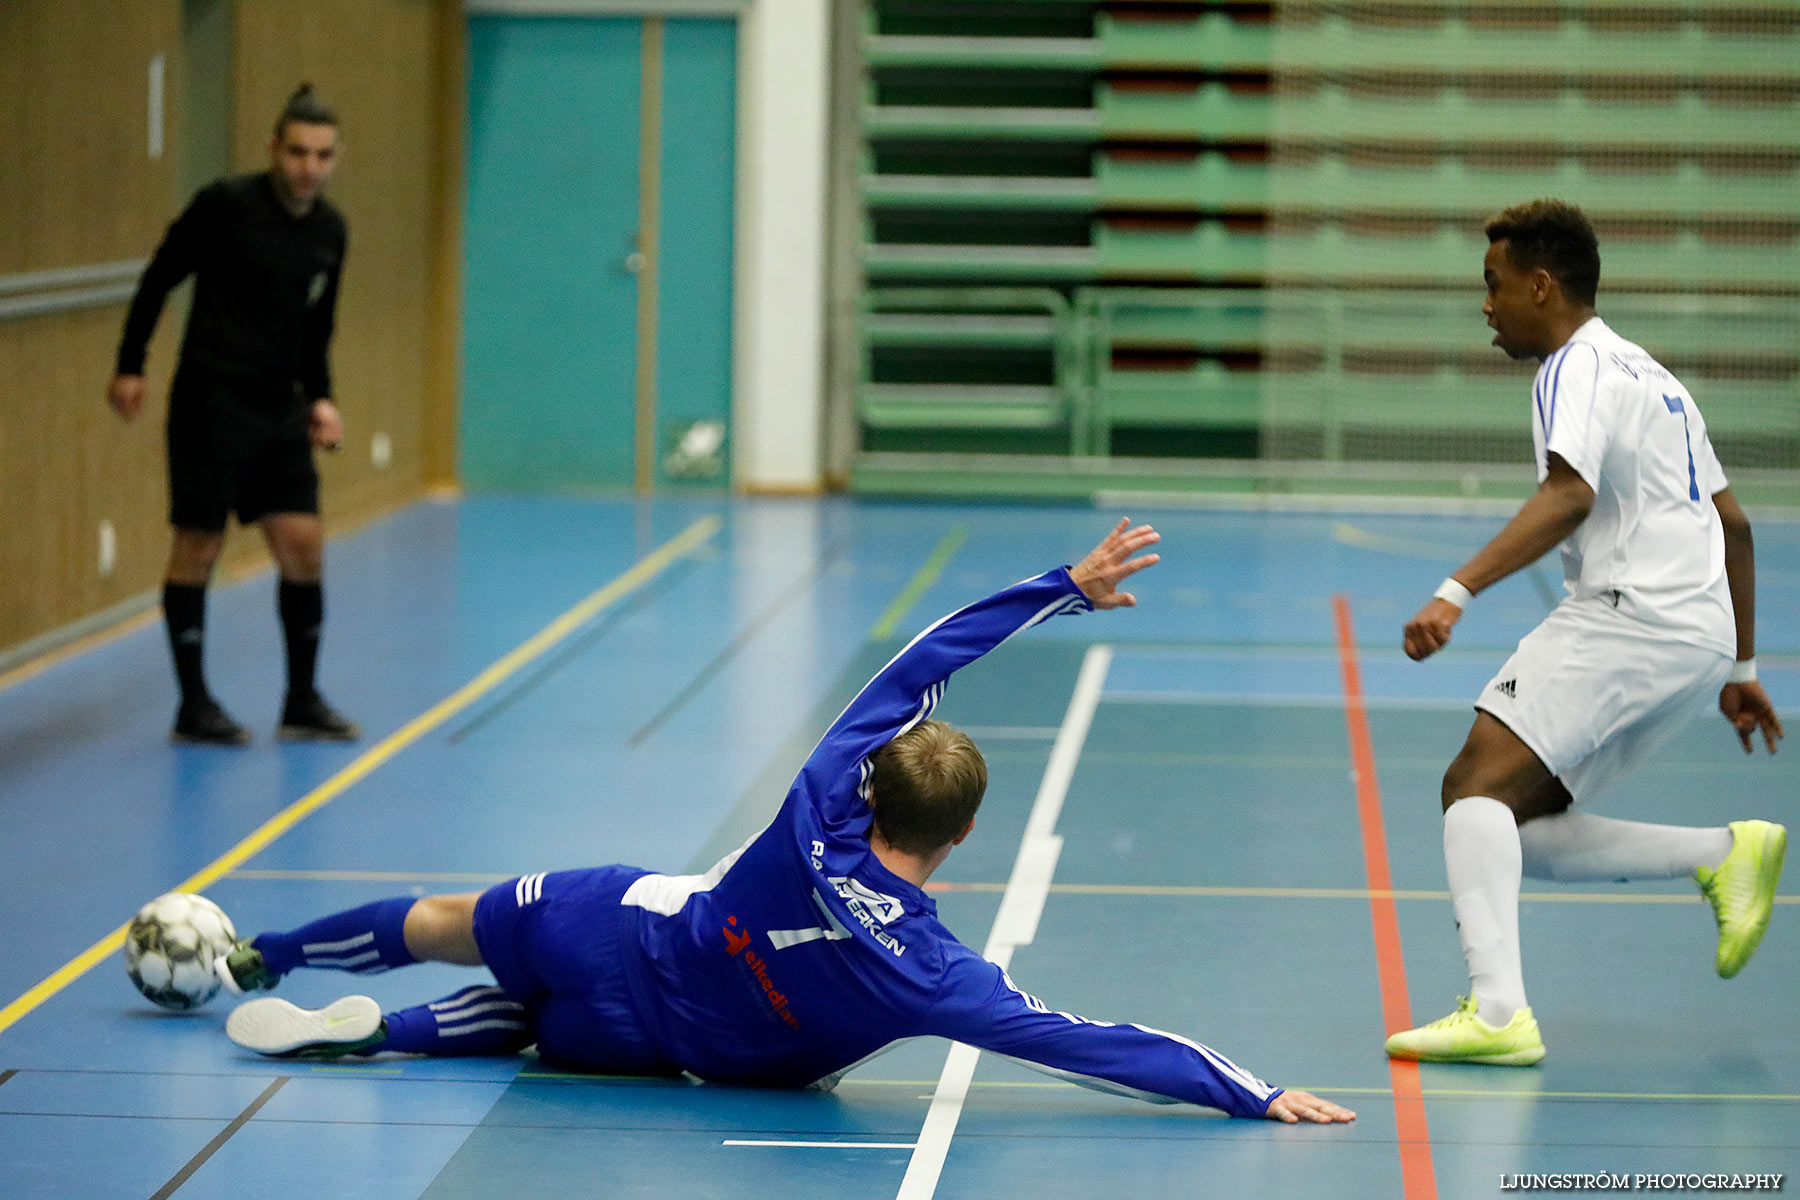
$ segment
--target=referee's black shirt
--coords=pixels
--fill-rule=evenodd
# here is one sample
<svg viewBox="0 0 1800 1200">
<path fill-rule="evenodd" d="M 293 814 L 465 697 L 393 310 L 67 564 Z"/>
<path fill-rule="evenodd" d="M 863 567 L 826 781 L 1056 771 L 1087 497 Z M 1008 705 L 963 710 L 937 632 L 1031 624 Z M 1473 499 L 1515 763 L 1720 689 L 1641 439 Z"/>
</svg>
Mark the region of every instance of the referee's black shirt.
<svg viewBox="0 0 1800 1200">
<path fill-rule="evenodd" d="M 298 219 L 282 206 L 268 172 L 225 178 L 203 188 L 171 226 L 142 276 L 127 317 L 117 359 L 119 374 L 142 374 L 147 344 L 170 291 L 192 272 L 196 285 L 182 350 L 182 368 L 196 367 L 241 383 L 258 396 L 277 403 L 292 397 L 308 401 L 332 396 L 327 356 L 348 232 L 341 213 L 321 197 Z"/>
</svg>

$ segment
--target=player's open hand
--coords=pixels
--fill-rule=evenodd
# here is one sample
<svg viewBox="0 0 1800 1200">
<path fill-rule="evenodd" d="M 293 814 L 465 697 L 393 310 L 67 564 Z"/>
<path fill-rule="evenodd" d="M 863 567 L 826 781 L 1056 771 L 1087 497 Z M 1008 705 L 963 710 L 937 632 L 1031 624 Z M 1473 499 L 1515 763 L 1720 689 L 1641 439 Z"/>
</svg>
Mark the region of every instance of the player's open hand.
<svg viewBox="0 0 1800 1200">
<path fill-rule="evenodd" d="M 1109 609 L 1136 606 L 1135 595 L 1117 590 L 1117 585 L 1130 576 L 1157 563 L 1161 557 L 1154 553 L 1131 557 L 1139 551 L 1160 541 L 1160 534 L 1147 524 L 1129 528 L 1129 518 L 1122 518 L 1114 528 L 1071 572 L 1072 577 L 1095 609 Z"/>
<path fill-rule="evenodd" d="M 1760 682 L 1750 681 L 1742 683 L 1728 683 L 1723 686 L 1719 699 L 1720 710 L 1736 731 L 1746 754 L 1753 753 L 1752 736 L 1760 728 L 1768 753 L 1775 753 L 1777 744 L 1784 735 L 1782 724 Z"/>
<path fill-rule="evenodd" d="M 1462 614 L 1462 609 L 1449 601 L 1435 597 L 1405 626 L 1403 643 L 1406 654 L 1415 661 L 1420 661 L 1435 653 L 1450 642 L 1452 628 Z"/>
<path fill-rule="evenodd" d="M 1354 1121 L 1357 1116 L 1353 1111 L 1304 1091 L 1288 1089 L 1271 1101 L 1265 1115 L 1267 1119 L 1282 1121 L 1286 1123 L 1340 1123 Z"/>
<path fill-rule="evenodd" d="M 117 374 L 111 381 L 107 390 L 107 398 L 110 405 L 128 422 L 135 419 L 142 407 L 146 392 L 146 381 L 144 375 Z"/>
<path fill-rule="evenodd" d="M 314 400 L 309 416 L 309 434 L 313 443 L 323 449 L 334 451 L 339 448 L 343 437 L 343 425 L 340 413 L 334 403 L 328 399 Z"/>
</svg>

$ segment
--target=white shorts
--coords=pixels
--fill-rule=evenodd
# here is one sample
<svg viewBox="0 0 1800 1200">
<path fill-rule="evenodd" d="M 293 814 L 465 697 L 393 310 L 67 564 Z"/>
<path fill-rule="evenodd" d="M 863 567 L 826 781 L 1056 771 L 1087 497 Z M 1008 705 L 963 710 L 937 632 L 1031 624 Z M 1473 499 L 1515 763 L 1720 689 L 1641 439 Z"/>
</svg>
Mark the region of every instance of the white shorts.
<svg viewBox="0 0 1800 1200">
<path fill-rule="evenodd" d="M 1665 633 L 1621 613 L 1605 595 L 1562 602 L 1519 646 L 1481 693 L 1475 706 L 1500 720 L 1530 748 L 1578 801 L 1598 796 L 1615 785 L 1714 700 L 1730 673 L 1731 657 L 1716 650 L 1669 639 Z"/>
</svg>

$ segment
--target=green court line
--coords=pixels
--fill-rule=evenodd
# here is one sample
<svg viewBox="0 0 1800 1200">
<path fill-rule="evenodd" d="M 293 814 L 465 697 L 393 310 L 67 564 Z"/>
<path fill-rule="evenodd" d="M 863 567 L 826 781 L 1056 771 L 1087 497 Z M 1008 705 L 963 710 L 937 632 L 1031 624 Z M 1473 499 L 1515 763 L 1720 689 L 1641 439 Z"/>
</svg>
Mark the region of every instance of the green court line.
<svg viewBox="0 0 1800 1200">
<path fill-rule="evenodd" d="M 536 1080 L 571 1081 L 639 1087 L 689 1087 L 702 1086 L 698 1081 L 685 1077 L 611 1075 L 595 1073 L 537 1071 L 521 1071 L 514 1080 Z"/>
<path fill-rule="evenodd" d="M 879 642 L 892 636 L 899 622 L 913 605 L 936 580 L 953 555 L 969 535 L 967 526 L 959 524 L 950 529 L 939 542 L 932 554 L 901 593 L 881 616 L 871 630 L 870 638 Z"/>
<path fill-rule="evenodd" d="M 1052 894 L 1073 895 L 1202 898 L 1245 898 L 1449 901 L 1450 893 L 1446 890 L 1225 886 L 1171 885 L 1125 885 L 1054 883 L 1049 886 Z M 1553 893 L 1524 892 L 1520 896 L 1521 901 L 1555 903 L 1646 904 L 1696 904 L 1704 901 L 1699 894 L 1583 892 Z M 926 890 L 933 893 L 959 892 L 1002 893 L 1006 884 L 998 882 L 943 882 L 928 883 Z M 1776 905 L 1800 905 L 1800 895 L 1782 894 L 1773 898 Z"/>
</svg>

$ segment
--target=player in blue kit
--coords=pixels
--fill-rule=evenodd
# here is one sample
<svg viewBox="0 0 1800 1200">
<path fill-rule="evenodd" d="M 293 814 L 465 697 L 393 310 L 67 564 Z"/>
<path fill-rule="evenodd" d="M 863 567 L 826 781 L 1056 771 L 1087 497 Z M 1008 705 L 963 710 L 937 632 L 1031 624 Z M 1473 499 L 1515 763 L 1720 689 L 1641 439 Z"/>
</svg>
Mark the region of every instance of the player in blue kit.
<svg viewBox="0 0 1800 1200">
<path fill-rule="evenodd" d="M 226 1033 L 238 1044 L 263 1054 L 321 1056 L 389 1051 L 441 1055 L 513 1053 L 535 1042 L 548 1061 L 612 1074 L 690 1074 L 715 1082 L 829 1089 L 850 1069 L 906 1038 L 937 1035 L 994 1052 L 1073 1082 L 1162 1103 L 1189 1102 L 1238 1116 L 1324 1123 L 1353 1120 L 1353 1112 L 1304 1092 L 1272 1087 L 1200 1043 L 1142 1026 L 1090 1020 L 1048 1008 L 940 925 L 924 883 L 970 830 L 986 784 L 986 765 L 969 737 L 929 717 L 951 674 L 1023 630 L 1057 615 L 1135 605 L 1118 584 L 1159 559 L 1141 552 L 1160 539 L 1155 530 L 1123 521 L 1079 564 L 1022 582 L 938 620 L 887 664 L 835 721 L 804 765 L 771 825 L 703 875 L 667 876 L 621 865 L 525 876 L 476 895 L 392 898 L 241 944 L 219 965 L 232 992 L 273 987 L 282 974 L 301 966 L 375 972 L 423 960 L 487 966 L 499 982 L 384 1016 L 373 1000 L 354 995 L 312 1012 L 270 996 L 242 1004 L 229 1016 Z"/>
</svg>

